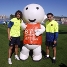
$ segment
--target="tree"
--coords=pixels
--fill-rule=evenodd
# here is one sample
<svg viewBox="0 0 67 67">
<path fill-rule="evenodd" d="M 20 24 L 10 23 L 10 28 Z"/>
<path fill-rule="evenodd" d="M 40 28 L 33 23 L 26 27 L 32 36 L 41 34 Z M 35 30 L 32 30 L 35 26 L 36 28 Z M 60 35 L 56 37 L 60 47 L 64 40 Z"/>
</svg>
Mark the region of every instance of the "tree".
<svg viewBox="0 0 67 67">
<path fill-rule="evenodd" d="M 12 14 L 10 15 L 10 19 L 14 18 L 16 16 Z"/>
</svg>

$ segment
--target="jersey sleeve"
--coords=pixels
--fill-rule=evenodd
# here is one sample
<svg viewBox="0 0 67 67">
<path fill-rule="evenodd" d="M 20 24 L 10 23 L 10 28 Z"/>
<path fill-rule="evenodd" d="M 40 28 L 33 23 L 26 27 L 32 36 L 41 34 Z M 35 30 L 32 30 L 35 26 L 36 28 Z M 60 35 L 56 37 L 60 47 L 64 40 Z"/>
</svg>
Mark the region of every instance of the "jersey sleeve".
<svg viewBox="0 0 67 67">
<path fill-rule="evenodd" d="M 57 40 L 58 36 L 58 29 L 59 27 L 57 22 L 55 25 L 55 29 L 54 33 L 55 31 L 54 36 L 54 40 Z"/>
<path fill-rule="evenodd" d="M 13 26 L 14 22 L 12 21 L 15 19 L 11 19 L 8 25 L 8 28 L 11 28 Z"/>
<path fill-rule="evenodd" d="M 13 25 L 15 23 L 10 21 L 8 25 L 8 28 L 11 28 Z"/>
</svg>

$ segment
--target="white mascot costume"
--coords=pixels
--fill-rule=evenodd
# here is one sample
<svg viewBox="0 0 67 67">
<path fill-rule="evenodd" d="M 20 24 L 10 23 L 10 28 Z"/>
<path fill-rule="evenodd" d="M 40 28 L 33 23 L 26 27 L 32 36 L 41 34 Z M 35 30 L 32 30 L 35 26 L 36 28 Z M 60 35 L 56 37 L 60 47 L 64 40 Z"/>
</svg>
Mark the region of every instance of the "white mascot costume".
<svg viewBox="0 0 67 67">
<path fill-rule="evenodd" d="M 22 22 L 21 25 L 24 30 L 24 36 L 23 40 L 24 46 L 23 46 L 21 51 L 20 54 L 20 59 L 22 60 L 26 60 L 29 56 L 29 51 L 32 50 L 33 50 L 33 56 L 32 56 L 34 61 L 39 61 L 42 57 L 41 49 L 42 41 L 42 35 L 45 30 L 45 27 L 42 25 L 41 24 L 42 20 L 43 21 L 45 14 L 44 10 L 40 5 L 36 4 L 30 4 L 26 6 L 23 10 L 23 17 L 25 21 L 25 23 Z M 45 18 L 46 20 L 46 17 Z"/>
</svg>

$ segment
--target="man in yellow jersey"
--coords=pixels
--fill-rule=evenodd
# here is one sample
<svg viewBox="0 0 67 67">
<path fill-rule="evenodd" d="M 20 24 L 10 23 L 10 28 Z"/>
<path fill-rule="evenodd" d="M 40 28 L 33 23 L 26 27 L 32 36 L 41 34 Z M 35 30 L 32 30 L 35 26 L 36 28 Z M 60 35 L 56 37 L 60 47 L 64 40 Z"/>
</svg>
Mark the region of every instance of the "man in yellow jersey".
<svg viewBox="0 0 67 67">
<path fill-rule="evenodd" d="M 53 19 L 53 14 L 52 13 L 48 13 L 47 16 L 47 20 L 45 24 L 46 28 L 46 54 L 45 58 L 49 58 L 49 47 L 51 46 L 53 49 L 53 56 L 52 63 L 55 63 L 56 61 L 56 48 L 57 44 L 58 32 L 58 23 L 54 20 Z"/>
<path fill-rule="evenodd" d="M 20 45 L 20 25 L 22 18 L 22 13 L 19 9 L 17 12 L 16 10 L 15 17 L 16 18 L 11 19 L 8 25 L 8 34 L 9 44 L 8 57 L 8 64 L 12 64 L 11 58 L 12 50 L 12 49 L 15 44 L 15 59 L 20 60 L 18 56 L 18 45 Z"/>
</svg>

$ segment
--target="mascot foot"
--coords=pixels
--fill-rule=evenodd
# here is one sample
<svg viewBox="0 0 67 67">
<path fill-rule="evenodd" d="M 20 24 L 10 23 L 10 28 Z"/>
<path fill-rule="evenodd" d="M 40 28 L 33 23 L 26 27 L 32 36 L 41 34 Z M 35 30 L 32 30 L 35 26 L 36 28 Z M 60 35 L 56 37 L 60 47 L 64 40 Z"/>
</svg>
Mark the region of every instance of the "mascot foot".
<svg viewBox="0 0 67 67">
<path fill-rule="evenodd" d="M 28 57 L 28 55 L 23 55 L 25 54 L 20 53 L 20 59 L 22 60 L 26 60 Z"/>
<path fill-rule="evenodd" d="M 33 54 L 33 60 L 36 61 L 40 61 L 42 57 L 42 54 L 35 56 Z"/>
</svg>

